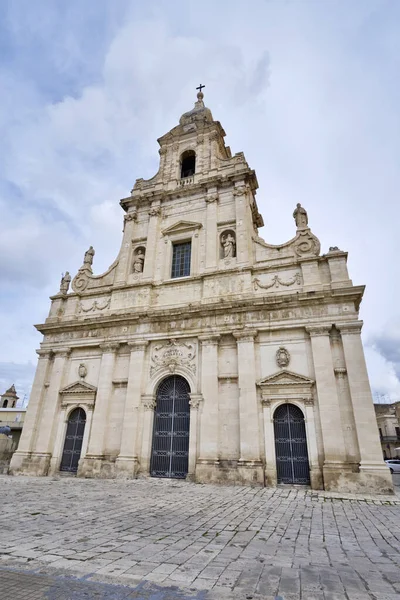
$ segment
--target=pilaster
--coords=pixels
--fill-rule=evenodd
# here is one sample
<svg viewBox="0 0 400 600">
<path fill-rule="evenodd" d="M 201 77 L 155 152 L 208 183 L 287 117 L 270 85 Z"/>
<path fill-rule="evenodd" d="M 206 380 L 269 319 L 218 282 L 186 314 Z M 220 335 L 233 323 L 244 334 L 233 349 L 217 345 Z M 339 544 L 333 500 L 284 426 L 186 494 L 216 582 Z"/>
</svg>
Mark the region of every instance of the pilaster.
<svg viewBox="0 0 400 600">
<path fill-rule="evenodd" d="M 71 352 L 71 348 L 58 348 L 52 351 L 54 357 L 50 375 L 50 380 L 40 417 L 40 423 L 37 437 L 34 444 L 33 451 L 33 455 L 42 465 L 44 476 L 48 473 L 53 448 L 55 432 L 56 416 L 60 409 L 59 396 L 59 391 L 61 388 L 66 364 Z"/>
<path fill-rule="evenodd" d="M 206 473 L 213 470 L 213 465 L 218 464 L 219 457 L 218 438 L 218 345 L 220 336 L 214 334 L 200 336 L 202 361 L 201 372 L 201 390 L 204 400 L 201 413 L 200 442 L 200 455 L 196 470 L 196 476 L 202 479 L 210 477 Z"/>
<path fill-rule="evenodd" d="M 234 188 L 233 193 L 235 198 L 236 226 L 236 246 L 237 264 L 248 264 L 250 255 L 250 236 L 247 227 L 248 223 L 247 208 L 247 187 L 243 184 Z"/>
<path fill-rule="evenodd" d="M 306 331 L 310 334 L 316 382 L 325 458 L 323 467 L 324 485 L 326 490 L 336 490 L 340 488 L 340 479 L 345 471 L 352 470 L 346 463 L 346 452 L 340 413 L 340 408 L 336 385 L 329 333 L 331 325 L 317 325 L 306 327 Z"/>
<path fill-rule="evenodd" d="M 190 408 L 190 418 L 189 441 L 189 448 L 188 471 L 187 479 L 194 481 L 195 479 L 196 464 L 198 453 L 198 438 L 199 418 L 198 419 L 199 409 L 203 401 L 203 394 L 189 393 L 190 398 L 189 402 Z"/>
<path fill-rule="evenodd" d="M 19 473 L 23 474 L 44 475 L 42 465 L 37 463 L 37 459 L 32 459 L 31 454 L 35 438 L 37 433 L 45 388 L 44 386 L 48 376 L 50 359 L 50 351 L 36 350 L 39 358 L 33 383 L 30 398 L 20 439 L 17 451 L 13 455 L 11 459 L 9 472 L 14 475 Z"/>
<path fill-rule="evenodd" d="M 141 389 L 146 348 L 149 342 L 145 340 L 136 340 L 128 343 L 131 350 L 129 366 L 128 382 L 125 403 L 122 430 L 120 452 L 116 462 L 116 467 L 117 475 L 124 477 L 135 477 L 138 471 L 138 430 L 141 399 Z"/>
<path fill-rule="evenodd" d="M 152 394 L 146 394 L 141 396 L 141 405 L 143 424 L 142 426 L 141 453 L 140 472 L 146 474 L 150 474 L 150 465 L 153 429 L 154 417 L 154 413 L 156 406 L 156 397 Z"/>
<path fill-rule="evenodd" d="M 383 461 L 380 441 L 368 376 L 361 336 L 362 321 L 337 324 L 341 334 L 349 387 L 354 414 L 360 457 L 360 474 L 370 488 L 381 493 L 393 491 L 393 484 L 389 471 Z"/>
<path fill-rule="evenodd" d="M 206 205 L 206 268 L 211 270 L 217 268 L 218 252 L 218 246 L 217 248 L 218 240 L 217 224 L 218 202 L 218 195 L 216 190 L 208 193 L 209 194 L 205 197 Z"/>
<path fill-rule="evenodd" d="M 155 262 L 158 240 L 158 234 L 160 214 L 161 214 L 160 201 L 154 201 L 149 211 L 149 219 L 147 236 L 146 253 L 143 274 L 143 279 L 153 279 L 155 271 Z"/>
<path fill-rule="evenodd" d="M 240 457 L 238 470 L 243 483 L 264 484 L 264 475 L 262 463 L 260 459 L 260 447 L 259 414 L 256 387 L 256 373 L 254 340 L 258 332 L 254 330 L 244 330 L 232 333 L 237 341 L 238 363 L 239 403 L 240 433 Z"/>
<path fill-rule="evenodd" d="M 82 462 L 80 474 L 86 477 L 100 477 L 104 455 L 104 439 L 107 423 L 107 419 L 108 407 L 112 393 L 112 378 L 115 362 L 115 357 L 120 343 L 113 343 L 107 342 L 99 346 L 103 352 L 101 360 L 96 400 L 89 440 L 88 451 Z"/>
</svg>

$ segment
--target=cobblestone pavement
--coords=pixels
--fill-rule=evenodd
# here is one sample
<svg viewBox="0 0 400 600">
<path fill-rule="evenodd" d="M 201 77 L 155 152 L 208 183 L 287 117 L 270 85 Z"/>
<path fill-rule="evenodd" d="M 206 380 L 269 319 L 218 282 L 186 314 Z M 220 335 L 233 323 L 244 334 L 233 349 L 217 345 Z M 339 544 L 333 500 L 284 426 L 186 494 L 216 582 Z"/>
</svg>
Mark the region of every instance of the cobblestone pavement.
<svg viewBox="0 0 400 600">
<path fill-rule="evenodd" d="M 173 480 L 142 479 L 133 481 L 62 478 L 36 478 L 0 476 L 1 501 L 0 516 L 0 600 L 113 599 L 132 598 L 154 600 L 262 599 L 303 600 L 400 600 L 400 497 L 360 499 L 354 496 L 287 488 L 250 488 L 192 484 Z"/>
</svg>

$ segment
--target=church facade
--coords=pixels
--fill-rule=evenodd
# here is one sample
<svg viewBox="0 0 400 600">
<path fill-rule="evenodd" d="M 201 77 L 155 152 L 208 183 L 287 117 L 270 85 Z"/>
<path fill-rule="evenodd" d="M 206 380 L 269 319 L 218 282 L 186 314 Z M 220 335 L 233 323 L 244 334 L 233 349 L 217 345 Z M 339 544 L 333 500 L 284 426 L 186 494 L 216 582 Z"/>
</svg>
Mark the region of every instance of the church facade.
<svg viewBox="0 0 400 600">
<path fill-rule="evenodd" d="M 392 492 L 391 475 L 383 460 L 360 334 L 362 323 L 357 315 L 365 287 L 352 284 L 347 271 L 347 254 L 334 246 L 321 256 L 319 240 L 310 229 L 307 212 L 299 203 L 294 211 L 294 237 L 281 245 L 267 244 L 257 233 L 263 222 L 256 203 L 257 179 L 241 152 L 233 155 L 224 142 L 225 131 L 204 104 L 200 90 L 194 109 L 182 115 L 178 126 L 159 139 L 160 167 L 152 180 L 137 179 L 131 194 L 119 202 L 124 212 L 124 232 L 119 256 L 104 274 L 93 275 L 94 248 L 87 251 L 81 268 L 73 279 L 66 272 L 59 291 L 52 299 L 48 319 L 36 328 L 44 335 L 21 441 L 10 465 L 10 473 L 44 475 L 67 471 L 83 477 L 176 477 L 201 482 L 225 482 L 250 485 L 304 484 L 320 490 Z"/>
</svg>

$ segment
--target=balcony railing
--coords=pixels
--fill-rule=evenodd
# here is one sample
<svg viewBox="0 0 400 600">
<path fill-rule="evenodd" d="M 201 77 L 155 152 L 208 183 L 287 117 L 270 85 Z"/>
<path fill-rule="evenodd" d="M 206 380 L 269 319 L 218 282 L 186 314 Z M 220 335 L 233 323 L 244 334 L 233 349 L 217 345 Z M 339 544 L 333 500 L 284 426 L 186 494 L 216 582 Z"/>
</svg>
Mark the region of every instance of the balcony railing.
<svg viewBox="0 0 400 600">
<path fill-rule="evenodd" d="M 194 175 L 190 175 L 192 176 L 183 177 L 177 181 L 177 186 L 182 187 L 189 185 L 194 183 Z"/>
<path fill-rule="evenodd" d="M 382 442 L 399 442 L 400 444 L 400 436 L 394 435 L 388 436 L 380 436 L 381 443 Z"/>
</svg>

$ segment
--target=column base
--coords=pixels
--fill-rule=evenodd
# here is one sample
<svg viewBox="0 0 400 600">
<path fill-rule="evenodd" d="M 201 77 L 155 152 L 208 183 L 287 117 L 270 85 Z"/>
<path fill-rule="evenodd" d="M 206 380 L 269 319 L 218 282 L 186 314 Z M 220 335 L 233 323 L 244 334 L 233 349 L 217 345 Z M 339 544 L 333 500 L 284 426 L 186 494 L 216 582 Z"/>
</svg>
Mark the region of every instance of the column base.
<svg viewBox="0 0 400 600">
<path fill-rule="evenodd" d="M 101 479 L 115 478 L 115 462 L 105 458 L 104 456 L 87 455 L 79 461 L 79 465 L 77 473 L 77 477 L 90 478 L 103 478 Z"/>
<path fill-rule="evenodd" d="M 196 464 L 195 475 L 190 474 L 188 479 L 200 483 L 217 483 L 253 486 L 264 486 L 264 467 L 261 461 L 222 460 L 203 459 L 199 459 Z"/>
<path fill-rule="evenodd" d="M 360 463 L 358 472 L 354 472 L 354 464 L 337 464 L 336 468 L 332 463 L 328 464 L 324 464 L 323 470 L 324 484 L 324 489 L 330 491 L 347 493 L 390 494 L 394 493 L 392 477 L 389 470 L 384 463 L 379 461 L 371 463 Z"/>
<path fill-rule="evenodd" d="M 118 456 L 115 463 L 115 474 L 117 478 L 126 479 L 133 479 L 137 477 L 139 470 L 139 463 L 137 457 L 130 457 Z"/>
<path fill-rule="evenodd" d="M 33 453 L 18 452 L 18 449 L 13 455 L 11 459 L 9 470 L 9 475 L 21 475 L 44 476 L 48 475 L 50 465 L 51 455 L 48 453 Z"/>
</svg>

